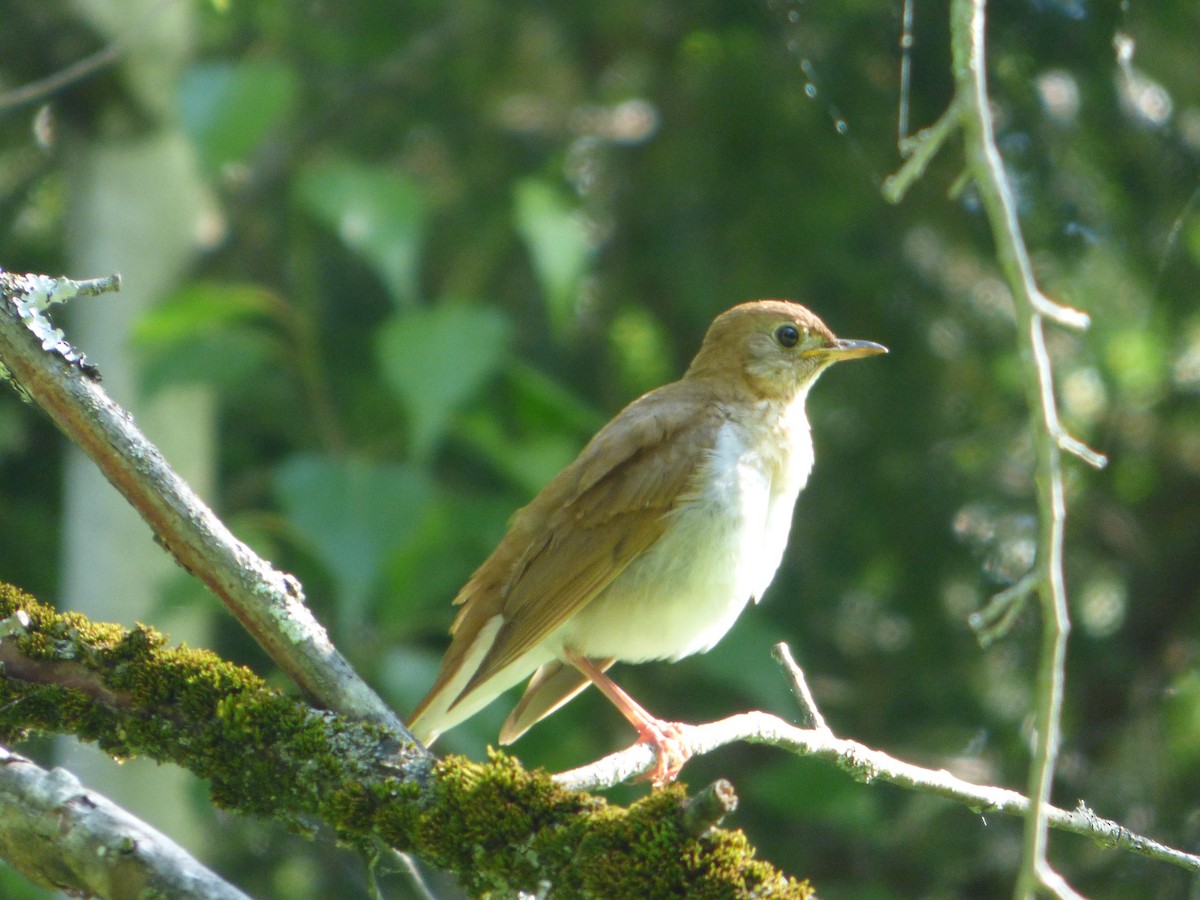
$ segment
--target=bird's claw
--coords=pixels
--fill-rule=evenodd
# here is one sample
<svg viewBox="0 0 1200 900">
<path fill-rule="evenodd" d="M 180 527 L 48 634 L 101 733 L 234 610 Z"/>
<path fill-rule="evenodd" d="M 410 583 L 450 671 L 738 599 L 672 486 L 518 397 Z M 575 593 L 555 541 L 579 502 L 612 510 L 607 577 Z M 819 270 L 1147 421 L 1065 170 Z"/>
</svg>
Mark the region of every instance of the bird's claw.
<svg viewBox="0 0 1200 900">
<path fill-rule="evenodd" d="M 649 781 L 654 788 L 661 788 L 673 782 L 692 754 L 687 733 L 693 726 L 682 723 L 655 720 L 645 723 L 639 730 L 640 735 L 639 743 L 648 743 L 655 749 L 656 755 L 654 767 L 636 778 L 637 781 Z"/>
</svg>

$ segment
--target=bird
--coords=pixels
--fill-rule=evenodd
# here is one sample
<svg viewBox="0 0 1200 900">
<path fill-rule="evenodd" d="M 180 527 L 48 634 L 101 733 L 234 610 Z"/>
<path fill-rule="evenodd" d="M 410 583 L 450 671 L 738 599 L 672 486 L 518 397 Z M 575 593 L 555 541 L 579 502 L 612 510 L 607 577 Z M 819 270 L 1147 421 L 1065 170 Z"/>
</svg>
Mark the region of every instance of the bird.
<svg viewBox="0 0 1200 900">
<path fill-rule="evenodd" d="M 815 458 L 805 403 L 810 387 L 832 363 L 886 353 L 886 347 L 870 341 L 840 339 L 807 307 L 788 300 L 760 300 L 736 305 L 715 318 L 682 378 L 644 394 L 620 411 L 532 501 L 514 514 L 500 543 L 458 592 L 451 641 L 432 687 L 410 715 L 406 726 L 425 746 L 528 678 L 527 688 L 498 733 L 500 744 L 509 744 L 593 683 L 657 751 L 649 779 L 657 787 L 674 780 L 687 758 L 686 725 L 654 718 L 605 673 L 616 662 L 674 661 L 715 647 L 747 606 L 761 599 L 782 560 L 798 495 L 807 482 Z"/>
</svg>

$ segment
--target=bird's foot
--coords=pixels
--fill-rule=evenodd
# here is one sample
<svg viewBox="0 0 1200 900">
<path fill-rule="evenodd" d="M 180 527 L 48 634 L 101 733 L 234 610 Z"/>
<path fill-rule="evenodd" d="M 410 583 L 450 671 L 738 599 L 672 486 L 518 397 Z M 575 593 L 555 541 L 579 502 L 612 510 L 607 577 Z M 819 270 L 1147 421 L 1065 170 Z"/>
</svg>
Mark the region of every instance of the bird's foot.
<svg viewBox="0 0 1200 900">
<path fill-rule="evenodd" d="M 650 781 L 656 789 L 673 782 L 692 753 L 688 732 L 695 730 L 695 726 L 682 723 L 659 720 L 648 712 L 604 673 L 604 669 L 613 660 L 606 660 L 604 666 L 597 666 L 593 661 L 567 648 L 564 657 L 589 679 L 613 704 L 639 733 L 639 743 L 649 743 L 656 751 L 655 767 L 637 779 Z"/>
<path fill-rule="evenodd" d="M 654 768 L 635 779 L 649 781 L 654 788 L 661 788 L 673 782 L 692 754 L 691 743 L 687 733 L 695 728 L 685 723 L 669 722 L 656 719 L 650 719 L 637 727 L 640 735 L 639 743 L 648 743 L 656 750 L 656 759 Z"/>
</svg>

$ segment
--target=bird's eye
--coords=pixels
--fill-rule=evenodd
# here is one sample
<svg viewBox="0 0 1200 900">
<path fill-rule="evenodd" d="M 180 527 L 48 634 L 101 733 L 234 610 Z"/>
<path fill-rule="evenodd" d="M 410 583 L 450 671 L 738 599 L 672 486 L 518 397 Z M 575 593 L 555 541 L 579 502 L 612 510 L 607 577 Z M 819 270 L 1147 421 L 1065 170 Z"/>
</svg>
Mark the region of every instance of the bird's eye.
<svg viewBox="0 0 1200 900">
<path fill-rule="evenodd" d="M 782 325 L 777 328 L 775 332 L 775 339 L 783 348 L 792 348 L 799 342 L 800 336 L 799 330 L 794 325 Z"/>
</svg>

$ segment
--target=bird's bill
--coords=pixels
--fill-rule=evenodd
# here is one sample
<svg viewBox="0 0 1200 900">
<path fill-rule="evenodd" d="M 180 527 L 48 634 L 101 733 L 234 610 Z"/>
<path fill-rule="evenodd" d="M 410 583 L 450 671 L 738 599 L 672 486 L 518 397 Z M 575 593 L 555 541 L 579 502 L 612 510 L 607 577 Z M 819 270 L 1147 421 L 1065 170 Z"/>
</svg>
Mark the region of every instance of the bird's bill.
<svg viewBox="0 0 1200 900">
<path fill-rule="evenodd" d="M 888 353 L 888 349 L 882 345 L 871 341 L 838 339 L 831 346 L 816 348 L 806 351 L 802 355 L 809 358 L 818 358 L 831 362 L 835 362 Z"/>
</svg>

